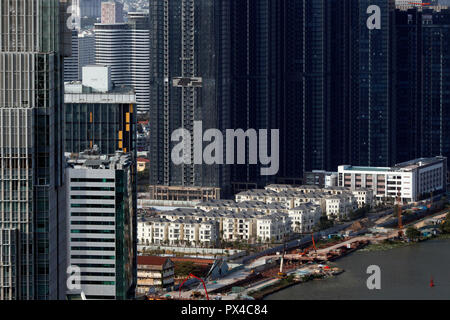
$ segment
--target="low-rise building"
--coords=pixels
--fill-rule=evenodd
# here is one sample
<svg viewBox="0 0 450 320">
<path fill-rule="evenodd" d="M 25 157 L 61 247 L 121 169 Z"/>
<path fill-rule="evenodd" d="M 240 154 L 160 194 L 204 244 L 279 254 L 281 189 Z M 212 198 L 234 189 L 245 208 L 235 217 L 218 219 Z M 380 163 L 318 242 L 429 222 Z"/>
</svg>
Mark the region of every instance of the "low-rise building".
<svg viewBox="0 0 450 320">
<path fill-rule="evenodd" d="M 326 207 L 326 213 L 329 218 L 334 219 L 338 219 L 338 220 L 347 218 L 351 212 L 357 210 L 358 206 L 356 200 L 353 196 L 345 195 L 333 195 L 325 199 Z"/>
<path fill-rule="evenodd" d="M 218 227 L 218 223 L 217 223 L 213 221 L 206 221 L 198 224 L 198 242 L 206 246 L 213 246 L 217 244 L 219 240 L 220 236 Z"/>
<path fill-rule="evenodd" d="M 339 166 L 339 185 L 354 190 L 362 188 L 372 189 L 377 201 L 400 198 L 403 203 L 410 203 L 422 200 L 430 197 L 432 192 L 434 195 L 446 192 L 447 188 L 446 180 L 447 172 L 447 158 L 439 156 L 432 158 L 422 158 L 398 164 L 392 167 L 364 167 L 347 165 Z"/>
<path fill-rule="evenodd" d="M 362 208 L 366 206 L 372 206 L 374 201 L 374 194 L 372 189 L 364 188 L 360 188 L 352 191 L 353 196 L 355 197 L 358 204 L 358 208 Z"/>
<path fill-rule="evenodd" d="M 219 239 L 219 222 L 215 220 L 202 221 L 193 216 L 187 216 L 183 219 L 179 219 L 171 220 L 161 217 L 143 218 L 138 221 L 138 243 L 144 245 L 157 244 L 182 245 L 198 246 L 196 245 L 215 246 Z"/>
<path fill-rule="evenodd" d="M 289 210 L 289 215 L 292 224 L 291 227 L 294 232 L 304 234 L 302 233 L 307 233 L 312 232 L 315 225 L 319 222 L 322 215 L 322 211 L 321 206 L 310 203 L 306 203 L 299 206 Z"/>
<path fill-rule="evenodd" d="M 239 241 L 243 240 L 248 241 L 256 239 L 256 219 L 254 213 L 235 213 L 224 217 L 223 222 L 223 228 L 222 232 L 224 240 L 229 241 Z"/>
<path fill-rule="evenodd" d="M 139 294 L 148 294 L 152 288 L 159 289 L 168 287 L 174 285 L 174 264 L 169 258 L 156 256 L 137 256 L 137 288 L 136 292 Z"/>
<path fill-rule="evenodd" d="M 275 214 L 268 216 L 263 216 L 256 218 L 256 225 L 257 237 L 258 241 L 265 242 L 275 242 L 282 241 L 289 238 L 291 234 L 291 221 L 288 215 L 282 214 Z"/>
<path fill-rule="evenodd" d="M 145 158 L 137 158 L 137 170 L 138 172 L 142 172 L 149 168 L 150 160 L 149 160 Z"/>
<path fill-rule="evenodd" d="M 169 240 L 168 231 L 168 223 L 171 222 L 167 219 L 159 217 L 152 217 L 148 218 L 143 218 L 138 221 L 138 227 L 137 225 L 138 233 L 138 243 L 143 245 L 158 244 L 164 244 Z"/>
<path fill-rule="evenodd" d="M 304 181 L 306 185 L 313 185 L 318 186 L 322 188 L 337 186 L 337 182 L 338 174 L 337 172 L 329 172 L 321 170 L 314 170 L 311 172 L 305 172 L 304 175 Z"/>
</svg>

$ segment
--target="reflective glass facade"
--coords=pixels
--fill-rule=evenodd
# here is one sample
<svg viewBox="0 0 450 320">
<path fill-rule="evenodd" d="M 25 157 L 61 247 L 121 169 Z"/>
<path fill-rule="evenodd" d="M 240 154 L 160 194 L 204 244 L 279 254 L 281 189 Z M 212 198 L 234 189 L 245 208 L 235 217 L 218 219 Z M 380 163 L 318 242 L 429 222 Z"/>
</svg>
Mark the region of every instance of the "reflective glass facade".
<svg viewBox="0 0 450 320">
<path fill-rule="evenodd" d="M 0 288 L 6 289 L 3 293 L 3 299 L 56 299 L 64 295 L 65 262 L 62 256 L 64 239 L 59 229 L 63 212 L 64 197 L 61 189 L 64 178 L 62 170 L 62 77 L 63 73 L 62 52 L 63 27 L 65 26 L 65 1 L 47 0 L 0 1 L 0 179 L 0 229 L 18 230 L 20 262 L 17 266 L 18 280 L 15 284 L 15 294 L 5 294 L 10 285 L 5 285 L 0 275 Z"/>
<path fill-rule="evenodd" d="M 65 152 L 80 153 L 97 145 L 101 154 L 113 154 L 118 150 L 135 150 L 135 134 L 136 122 L 134 110 L 135 104 L 107 103 L 67 103 L 65 107 Z"/>
</svg>

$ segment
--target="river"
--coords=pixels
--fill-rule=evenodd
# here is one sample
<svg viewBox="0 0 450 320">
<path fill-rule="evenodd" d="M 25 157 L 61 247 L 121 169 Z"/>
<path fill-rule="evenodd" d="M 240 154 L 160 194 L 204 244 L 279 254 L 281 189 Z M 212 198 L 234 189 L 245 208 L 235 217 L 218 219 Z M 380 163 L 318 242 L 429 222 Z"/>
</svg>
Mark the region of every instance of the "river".
<svg viewBox="0 0 450 320">
<path fill-rule="evenodd" d="M 410 300 L 423 299 L 441 299 L 450 300 L 450 239 L 435 239 L 404 247 L 383 251 L 359 251 L 340 259 L 331 264 L 346 270 L 343 274 L 328 279 L 312 281 L 294 286 L 265 297 L 266 300 L 337 300 L 346 299 L 353 300 L 406 299 Z M 366 283 L 369 276 L 366 272 L 369 265 L 378 265 L 381 269 L 381 290 L 368 290 Z M 431 276 L 434 280 L 435 287 L 429 288 Z"/>
</svg>

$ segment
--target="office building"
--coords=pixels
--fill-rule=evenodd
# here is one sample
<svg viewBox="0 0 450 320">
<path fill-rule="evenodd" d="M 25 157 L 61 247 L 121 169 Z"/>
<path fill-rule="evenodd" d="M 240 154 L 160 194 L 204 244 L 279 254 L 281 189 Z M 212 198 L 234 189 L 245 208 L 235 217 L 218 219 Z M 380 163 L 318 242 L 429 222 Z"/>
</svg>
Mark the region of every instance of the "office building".
<svg viewBox="0 0 450 320">
<path fill-rule="evenodd" d="M 84 29 L 87 26 L 93 26 L 97 19 L 101 17 L 101 6 L 102 0 L 72 0 L 72 14 L 73 26 L 78 30 Z"/>
<path fill-rule="evenodd" d="M 134 160 L 132 155 L 118 151 L 114 156 L 100 155 L 91 149 L 77 155 L 66 154 L 68 166 L 66 173 L 67 179 L 67 226 L 69 237 L 67 244 L 67 254 L 70 265 L 79 267 L 81 272 L 81 289 L 87 299 L 112 299 L 121 300 L 134 298 L 136 283 L 136 209 Z"/>
<path fill-rule="evenodd" d="M 80 81 L 82 78 L 82 67 L 96 63 L 95 62 L 95 39 L 92 33 L 88 31 L 78 32 L 75 28 L 72 32 L 72 55 L 64 59 L 64 82 Z"/>
<path fill-rule="evenodd" d="M 420 50 L 422 57 L 421 74 L 422 78 L 421 95 L 421 101 L 420 108 L 417 113 L 420 115 L 420 126 L 418 131 L 420 148 L 420 157 L 431 157 L 439 155 L 447 157 L 450 156 L 450 94 L 446 89 L 450 84 L 450 53 L 447 48 L 450 44 L 450 9 L 445 9 L 441 10 L 437 9 L 424 9 L 422 13 L 422 21 L 421 44 Z"/>
<path fill-rule="evenodd" d="M 429 198 L 432 194 L 435 195 L 446 192 L 447 188 L 447 158 L 443 157 L 436 157 L 432 158 L 421 158 L 398 164 L 392 167 L 366 167 L 345 165 L 339 167 L 339 185 L 354 190 L 358 188 L 363 188 L 372 189 L 376 200 L 383 201 L 388 199 L 395 200 L 399 198 L 404 203 L 410 203 Z"/>
<path fill-rule="evenodd" d="M 95 37 L 92 31 L 83 31 L 78 34 L 78 48 L 79 50 L 78 55 L 79 59 L 78 61 L 79 73 L 79 80 L 81 80 L 82 74 L 82 68 L 85 66 L 95 64 Z"/>
<path fill-rule="evenodd" d="M 72 32 L 71 44 L 72 48 L 71 49 L 72 55 L 64 59 L 64 82 L 76 81 L 80 80 L 81 75 L 79 73 L 79 49 L 78 32 L 75 28 Z"/>
<path fill-rule="evenodd" d="M 111 80 L 117 84 L 128 84 L 129 62 L 129 50 L 130 52 L 129 43 L 129 26 L 125 23 L 120 24 L 106 25 L 100 24 L 96 24 L 94 29 L 95 39 L 95 56 L 96 64 L 108 65 L 111 69 Z"/>
<path fill-rule="evenodd" d="M 450 118 L 449 107 L 447 106 L 448 96 L 444 88 L 450 84 L 447 70 L 450 56 L 446 49 L 449 43 L 450 31 L 450 11 L 447 7 L 427 6 L 423 8 L 411 6 L 404 8 L 396 8 L 396 34 L 395 39 L 397 65 L 397 72 L 395 88 L 396 114 L 396 162 L 403 162 L 413 158 L 426 157 L 431 157 L 439 155 L 447 157 L 450 155 Z"/>
<path fill-rule="evenodd" d="M 304 184 L 309 185 L 314 185 L 318 186 L 322 188 L 327 187 L 332 187 L 337 186 L 337 176 L 338 178 L 337 172 L 327 172 L 323 170 L 314 170 L 311 172 L 305 172 L 304 175 Z"/>
<path fill-rule="evenodd" d="M 63 93 L 63 55 L 70 55 L 70 31 L 66 28 L 67 11 L 67 2 L 55 0 L 38 0 L 32 2 L 14 1 L 0 1 L 0 185 L 0 247 L 3 253 L 0 266 L 0 297 L 7 300 L 12 299 L 26 300 L 64 299 L 66 283 L 65 234 L 63 226 L 65 221 L 63 155 L 62 145 Z"/>
<path fill-rule="evenodd" d="M 96 18 L 101 16 L 101 4 L 102 0 L 73 0 L 72 2 L 72 6 L 73 6 L 75 10 L 75 14 L 80 17 L 83 17 Z"/>
<path fill-rule="evenodd" d="M 364 166 L 386 167 L 418 157 L 448 156 L 450 152 L 449 116 L 446 108 L 447 64 L 448 13 L 444 7 L 397 6 L 394 0 L 342 0 L 230 1 L 207 8 L 187 0 L 171 1 L 153 1 L 150 5 L 150 19 L 152 24 L 151 49 L 151 152 L 150 184 L 157 185 L 187 187 L 219 187 L 223 197 L 251 188 L 258 188 L 269 183 L 302 184 L 306 172 L 320 170 L 331 171 L 344 162 Z M 170 135 L 180 127 L 191 130 L 194 121 L 203 121 L 203 129 L 246 129 L 280 128 L 280 168 L 276 177 L 259 176 L 259 165 L 174 165 L 170 159 L 174 144 Z M 374 14 L 367 11 L 370 6 L 380 7 L 380 27 L 368 27 L 368 20 Z M 202 25 L 191 23 L 201 15 Z M 213 25 L 208 33 L 201 28 Z M 213 19 L 208 10 L 215 10 Z"/>
<path fill-rule="evenodd" d="M 128 23 L 98 24 L 95 25 L 95 39 L 96 63 L 111 66 L 111 71 L 112 81 L 117 85 L 124 85 L 134 87 L 136 93 L 137 109 L 138 113 L 149 113 L 150 89 L 150 63 L 149 59 L 150 53 L 150 45 L 149 41 L 150 33 L 150 23 L 148 14 L 139 12 L 140 13 L 129 13 L 128 18 Z"/>
<path fill-rule="evenodd" d="M 19 298 L 19 292 L 18 287 L 20 284 L 20 245 L 19 230 L 16 228 L 2 228 L 0 230 L 0 270 L 3 279 L 2 284 L 2 288 L 0 291 L 0 300 L 14 300 Z"/>
<path fill-rule="evenodd" d="M 393 164 L 395 152 L 395 102 L 392 96 L 393 87 L 395 79 L 395 69 L 393 63 L 393 57 L 396 49 L 393 43 L 395 20 L 395 2 L 391 0 L 363 0 L 361 1 L 351 1 L 349 9 L 351 14 L 346 18 L 351 20 L 352 30 L 359 30 L 356 34 L 353 32 L 349 33 L 351 47 L 349 53 L 351 58 L 350 73 L 351 78 L 350 87 L 351 101 L 349 101 L 350 108 L 347 112 L 350 120 L 348 123 L 350 132 L 347 136 L 347 141 L 349 141 L 347 161 L 357 164 L 373 166 L 388 166 Z M 380 8 L 380 28 L 375 27 L 368 29 L 368 20 L 371 15 L 367 13 L 367 9 L 374 4 Z"/>
<path fill-rule="evenodd" d="M 101 5 L 101 23 L 104 24 L 108 24 L 123 23 L 123 4 L 119 2 L 115 1 L 110 1 L 106 2 L 102 2 Z"/>
<path fill-rule="evenodd" d="M 128 14 L 128 22 L 130 29 L 130 63 L 129 76 L 130 85 L 136 89 L 137 112 L 141 114 L 149 114 L 150 94 L 150 22 L 148 13 L 136 12 Z"/>
<path fill-rule="evenodd" d="M 302 177 L 304 172 L 310 172 L 314 170 L 334 170 L 342 161 L 370 165 L 391 165 L 395 154 L 395 128 L 394 101 L 392 97 L 392 88 L 395 83 L 393 61 L 393 55 L 396 49 L 393 45 L 395 14 L 394 2 L 390 0 L 370 1 L 323 1 L 305 0 L 303 1 L 284 1 L 282 41 L 283 53 L 280 85 L 282 90 L 278 111 L 278 126 L 281 130 L 280 163 L 279 182 L 299 183 L 294 181 Z M 367 10 L 372 4 L 381 8 L 381 29 L 369 29 L 366 24 L 369 17 Z"/>
<path fill-rule="evenodd" d="M 136 151 L 135 145 L 136 135 L 136 117 L 135 113 L 136 99 L 134 91 L 131 87 L 119 86 L 114 86 L 111 80 L 111 67 L 100 65 L 83 66 L 83 82 L 65 83 L 65 106 L 65 134 L 65 152 L 79 153 L 96 145 L 100 154 L 111 154 L 118 150 L 122 150 L 126 153 Z"/>
<path fill-rule="evenodd" d="M 229 68 L 227 57 L 227 47 L 221 47 L 221 43 L 225 43 L 230 36 L 225 24 L 229 15 L 229 2 L 181 0 L 169 1 L 157 0 L 150 2 L 150 17 L 151 25 L 150 48 L 151 66 L 150 106 L 151 146 L 150 153 L 151 159 L 150 184 L 170 186 L 230 188 L 228 167 L 219 165 L 196 165 L 192 164 L 174 165 L 171 160 L 171 151 L 175 144 L 171 139 L 172 132 L 177 129 L 184 128 L 192 132 L 194 121 L 202 121 L 203 131 L 212 128 L 231 128 L 226 120 L 229 109 L 226 86 L 227 80 L 224 69 Z"/>
</svg>

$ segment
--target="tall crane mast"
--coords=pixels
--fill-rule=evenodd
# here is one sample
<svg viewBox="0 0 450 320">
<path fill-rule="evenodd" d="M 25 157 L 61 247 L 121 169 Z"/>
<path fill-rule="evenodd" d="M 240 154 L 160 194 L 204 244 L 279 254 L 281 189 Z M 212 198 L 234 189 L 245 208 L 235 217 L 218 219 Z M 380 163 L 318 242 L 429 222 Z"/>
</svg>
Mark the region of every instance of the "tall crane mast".
<svg viewBox="0 0 450 320">
<path fill-rule="evenodd" d="M 280 262 L 280 270 L 278 274 L 278 278 L 282 279 L 286 278 L 287 274 L 283 271 L 284 259 L 286 248 L 286 237 L 284 237 L 283 240 L 283 249 L 282 256 Z"/>
</svg>

